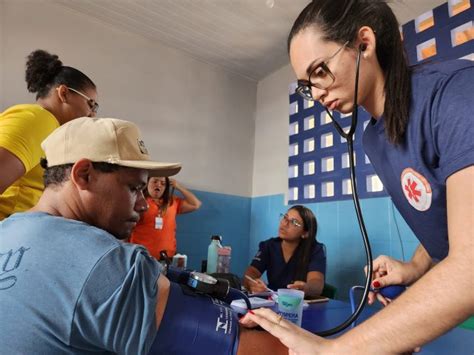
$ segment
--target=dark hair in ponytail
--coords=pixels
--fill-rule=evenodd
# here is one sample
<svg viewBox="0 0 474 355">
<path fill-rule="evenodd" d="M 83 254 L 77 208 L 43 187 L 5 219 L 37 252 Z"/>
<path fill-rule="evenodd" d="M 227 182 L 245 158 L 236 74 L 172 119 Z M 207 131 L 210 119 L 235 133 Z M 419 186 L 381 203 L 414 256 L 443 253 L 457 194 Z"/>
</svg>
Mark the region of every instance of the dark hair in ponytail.
<svg viewBox="0 0 474 355">
<path fill-rule="evenodd" d="M 342 44 L 348 41 L 354 46 L 354 41 L 360 28 L 364 26 L 370 26 L 375 33 L 377 43 L 376 50 L 377 58 L 385 75 L 385 103 L 384 108 L 385 132 L 390 142 L 397 144 L 402 141 L 408 121 L 411 91 L 410 78 L 410 72 L 405 51 L 402 42 L 397 20 L 391 9 L 384 1 L 378 0 L 314 0 L 304 8 L 294 23 L 288 37 L 288 52 L 293 38 L 301 31 L 314 26 L 323 33 L 324 40 L 336 42 Z"/>
<path fill-rule="evenodd" d="M 31 53 L 27 57 L 25 77 L 28 91 L 33 93 L 37 93 L 36 99 L 47 97 L 51 89 L 59 85 L 65 85 L 81 91 L 90 88 L 97 88 L 92 80 L 79 70 L 67 66 L 63 66 L 57 55 L 51 54 L 43 50 L 36 50 Z"/>
<path fill-rule="evenodd" d="M 297 259 L 297 265 L 293 279 L 307 282 L 306 281 L 311 254 L 314 248 L 316 242 L 317 224 L 316 217 L 310 209 L 301 205 L 295 205 L 288 210 L 295 210 L 299 214 L 303 221 L 303 229 L 307 234 L 307 238 L 301 238 L 300 242 L 292 257 Z"/>
</svg>

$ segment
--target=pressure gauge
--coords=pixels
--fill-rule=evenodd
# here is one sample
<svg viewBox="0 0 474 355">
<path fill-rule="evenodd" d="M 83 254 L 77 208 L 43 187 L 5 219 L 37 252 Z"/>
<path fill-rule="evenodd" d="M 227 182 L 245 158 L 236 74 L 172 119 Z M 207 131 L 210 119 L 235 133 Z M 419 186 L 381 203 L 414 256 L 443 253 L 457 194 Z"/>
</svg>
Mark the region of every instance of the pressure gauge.
<svg viewBox="0 0 474 355">
<path fill-rule="evenodd" d="M 215 286 L 219 280 L 207 274 L 194 271 L 190 273 L 187 285 L 199 292 L 208 294 L 212 294 L 215 290 Z"/>
</svg>

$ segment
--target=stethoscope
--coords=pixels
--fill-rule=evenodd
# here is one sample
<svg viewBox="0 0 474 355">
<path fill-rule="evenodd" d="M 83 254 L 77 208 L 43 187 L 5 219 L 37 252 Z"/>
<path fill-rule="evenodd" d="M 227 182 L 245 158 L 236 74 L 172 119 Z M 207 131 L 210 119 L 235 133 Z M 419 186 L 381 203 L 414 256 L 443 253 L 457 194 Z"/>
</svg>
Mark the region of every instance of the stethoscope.
<svg viewBox="0 0 474 355">
<path fill-rule="evenodd" d="M 355 168 L 353 150 L 353 138 L 357 126 L 358 116 L 358 110 L 357 97 L 360 61 L 361 52 L 365 49 L 360 45 L 358 52 L 356 66 L 355 89 L 354 100 L 350 130 L 346 133 L 334 118 L 329 110 L 325 108 L 327 113 L 333 122 L 338 133 L 347 140 L 350 168 L 350 175 L 352 187 L 352 195 L 358 221 L 363 239 L 367 260 L 367 273 L 363 295 L 357 307 L 348 319 L 339 325 L 326 331 L 314 332 L 314 334 L 321 336 L 328 336 L 333 335 L 345 329 L 349 326 L 358 318 L 364 307 L 370 290 L 371 277 L 373 269 L 372 262 L 372 254 L 365 225 L 360 206 L 355 178 Z M 168 265 L 166 275 L 172 281 L 186 285 L 198 293 L 208 295 L 223 300 L 228 303 L 235 299 L 243 298 L 246 304 L 248 310 L 252 308 L 248 296 L 239 290 L 231 288 L 228 281 L 215 278 L 209 275 L 193 271 L 175 269 Z M 380 288 L 379 292 L 386 297 L 390 298 L 394 298 L 403 291 L 402 286 L 387 286 L 385 294 Z"/>
<path fill-rule="evenodd" d="M 340 125 L 334 118 L 331 112 L 325 106 L 325 109 L 340 136 L 346 139 L 349 158 L 350 172 L 350 177 L 352 188 L 352 197 L 358 222 L 362 237 L 366 254 L 366 259 L 367 271 L 363 294 L 357 306 L 349 318 L 338 326 L 324 331 L 314 332 L 314 334 L 321 336 L 329 336 L 340 332 L 350 326 L 353 322 L 357 320 L 365 305 L 369 294 L 372 277 L 373 267 L 372 263 L 373 261 L 372 253 L 365 224 L 360 206 L 355 176 L 355 170 L 353 140 L 358 120 L 358 89 L 360 62 L 361 54 L 367 48 L 362 43 L 358 48 L 356 63 L 354 99 L 353 103 L 351 123 L 349 130 L 345 132 Z M 404 286 L 395 285 L 376 290 L 386 297 L 393 298 L 397 297 L 405 288 Z"/>
</svg>

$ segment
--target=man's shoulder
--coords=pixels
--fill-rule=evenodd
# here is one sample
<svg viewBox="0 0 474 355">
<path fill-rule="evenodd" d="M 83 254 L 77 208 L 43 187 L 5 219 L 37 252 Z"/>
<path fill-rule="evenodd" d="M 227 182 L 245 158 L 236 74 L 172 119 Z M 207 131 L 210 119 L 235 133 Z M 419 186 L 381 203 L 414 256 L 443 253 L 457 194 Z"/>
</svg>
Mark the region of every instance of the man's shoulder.
<svg viewBox="0 0 474 355">
<path fill-rule="evenodd" d="M 66 226 L 74 227 L 79 227 L 88 229 L 92 230 L 96 230 L 99 232 L 109 234 L 106 231 L 88 224 L 82 221 L 74 219 L 48 213 L 44 211 L 28 211 L 16 213 L 12 215 L 4 221 L 8 221 L 11 223 L 27 223 L 29 222 L 41 224 L 56 224 L 60 227 L 68 227 Z"/>
<path fill-rule="evenodd" d="M 30 212 L 15 213 L 0 223 L 6 234 L 12 231 L 23 238 L 32 242 L 39 239 L 31 235 L 31 231 L 35 231 L 34 235 L 42 235 L 41 239 L 44 241 L 48 240 L 62 246 L 67 249 L 83 247 L 87 248 L 94 244 L 97 248 L 101 244 L 105 246 L 115 245 L 120 243 L 115 237 L 106 231 L 78 220 L 53 215 L 39 211 Z"/>
</svg>

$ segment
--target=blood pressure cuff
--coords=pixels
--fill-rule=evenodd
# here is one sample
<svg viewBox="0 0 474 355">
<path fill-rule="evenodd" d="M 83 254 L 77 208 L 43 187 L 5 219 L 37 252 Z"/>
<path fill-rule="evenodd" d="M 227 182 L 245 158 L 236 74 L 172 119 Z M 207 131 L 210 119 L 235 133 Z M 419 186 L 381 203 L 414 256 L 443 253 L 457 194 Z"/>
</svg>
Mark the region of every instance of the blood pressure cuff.
<svg viewBox="0 0 474 355">
<path fill-rule="evenodd" d="M 181 355 L 192 354 L 214 354 L 218 355 L 237 354 L 239 338 L 239 325 L 237 317 L 228 305 L 221 301 L 202 294 L 197 294 L 191 291 L 186 286 L 170 282 L 170 291 L 166 308 L 157 333 L 149 354 L 154 355 L 163 354 L 170 355 L 177 354 Z"/>
</svg>

